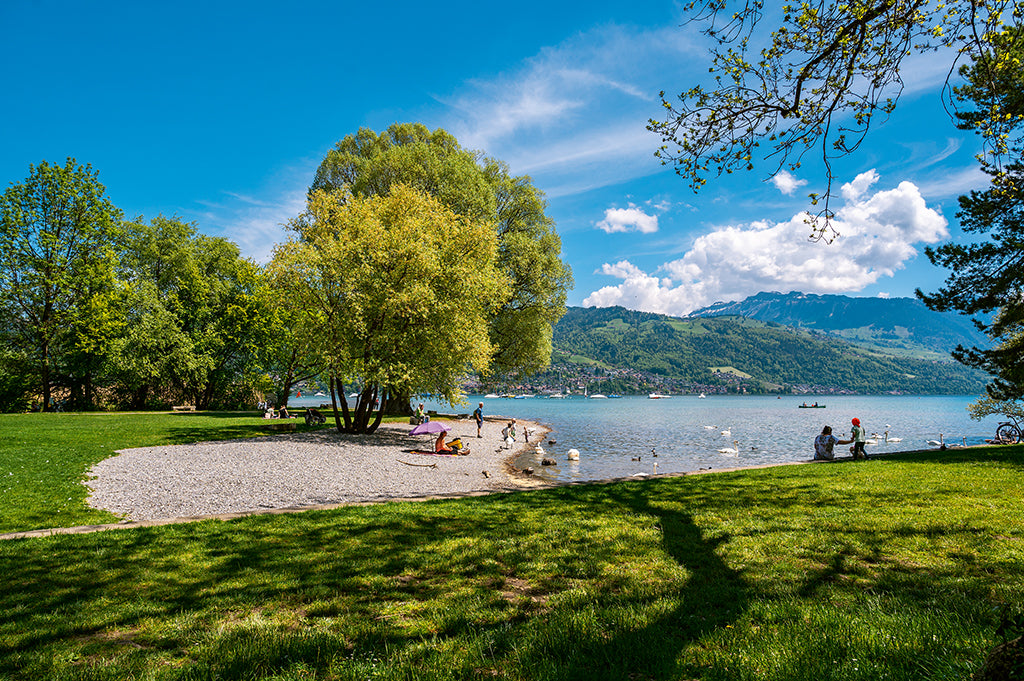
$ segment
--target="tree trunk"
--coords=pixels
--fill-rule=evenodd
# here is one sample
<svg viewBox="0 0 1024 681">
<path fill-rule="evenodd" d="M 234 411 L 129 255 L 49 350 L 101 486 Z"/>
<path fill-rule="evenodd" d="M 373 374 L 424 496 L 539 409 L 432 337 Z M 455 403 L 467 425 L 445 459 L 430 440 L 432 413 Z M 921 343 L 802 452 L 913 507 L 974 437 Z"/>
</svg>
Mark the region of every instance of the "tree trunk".
<svg viewBox="0 0 1024 681">
<path fill-rule="evenodd" d="M 373 423 L 369 425 L 366 431 L 368 433 L 374 433 L 379 426 L 385 413 L 389 401 L 386 392 L 382 397 L 380 407 L 377 411 Z"/>
<path fill-rule="evenodd" d="M 286 375 L 283 382 L 282 390 L 278 397 L 278 408 L 287 407 L 290 395 L 291 389 L 294 384 L 294 358 L 295 352 L 293 349 L 293 355 L 292 360 L 288 366 Z"/>
<path fill-rule="evenodd" d="M 144 384 L 134 391 L 130 403 L 132 409 L 137 410 L 145 409 L 149 391 L 149 384 Z"/>
<path fill-rule="evenodd" d="M 42 396 L 43 402 L 42 411 L 47 412 L 52 411 L 51 404 L 51 400 L 52 396 L 50 382 L 49 353 L 49 347 L 48 342 L 44 339 L 41 350 L 42 350 L 41 380 L 42 384 Z"/>
<path fill-rule="evenodd" d="M 388 390 L 389 398 L 383 411 L 386 416 L 403 416 L 407 417 L 413 415 L 413 410 L 411 404 L 412 396 L 411 391 L 406 388 Z"/>
<path fill-rule="evenodd" d="M 347 403 L 347 399 L 344 392 L 344 382 L 332 375 L 329 378 L 332 405 L 336 428 L 338 432 L 351 432 L 351 417 Z M 339 417 L 339 412 L 337 402 L 337 394 L 340 393 L 342 405 L 342 413 L 344 420 L 344 427 L 342 421 Z"/>
</svg>

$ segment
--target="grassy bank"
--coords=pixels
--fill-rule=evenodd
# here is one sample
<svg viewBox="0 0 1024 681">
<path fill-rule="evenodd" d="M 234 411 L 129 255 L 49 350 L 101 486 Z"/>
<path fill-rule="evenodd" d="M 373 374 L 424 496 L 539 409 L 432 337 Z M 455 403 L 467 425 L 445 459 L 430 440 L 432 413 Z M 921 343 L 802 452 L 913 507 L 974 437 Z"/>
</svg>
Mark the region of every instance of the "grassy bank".
<svg viewBox="0 0 1024 681">
<path fill-rule="evenodd" d="M 0 613 L 0 679 L 719 679 L 964 679 L 980 665 L 1005 609 L 1020 608 L 1024 594 L 1024 520 L 1020 514 L 1024 447 L 897 456 L 869 462 L 803 466 L 535 491 L 454 501 L 388 505 L 0 543 Z"/>
<path fill-rule="evenodd" d="M 32 529 L 115 522 L 117 517 L 109 513 L 90 509 L 85 502 L 87 491 L 82 482 L 91 467 L 120 449 L 247 437 L 269 434 L 264 420 L 254 413 L 48 413 L 0 415 L 0 533 Z M 298 431 L 306 429 L 305 424 L 298 419 Z"/>
</svg>

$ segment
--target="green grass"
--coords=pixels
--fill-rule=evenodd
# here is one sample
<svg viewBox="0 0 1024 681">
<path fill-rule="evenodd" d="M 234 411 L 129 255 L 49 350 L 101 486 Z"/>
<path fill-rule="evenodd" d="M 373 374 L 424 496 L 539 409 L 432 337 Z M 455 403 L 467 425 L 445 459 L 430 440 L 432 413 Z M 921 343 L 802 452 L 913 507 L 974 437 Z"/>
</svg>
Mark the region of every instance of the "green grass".
<svg viewBox="0 0 1024 681">
<path fill-rule="evenodd" d="M 543 490 L 452 501 L 384 505 L 0 543 L 0 679 L 722 679 L 904 680 L 969 678 L 994 642 L 1002 608 L 1021 608 L 1024 591 L 1024 520 L 1020 511 L 1024 447 L 900 455 L 858 463 L 836 463 Z"/>
</svg>

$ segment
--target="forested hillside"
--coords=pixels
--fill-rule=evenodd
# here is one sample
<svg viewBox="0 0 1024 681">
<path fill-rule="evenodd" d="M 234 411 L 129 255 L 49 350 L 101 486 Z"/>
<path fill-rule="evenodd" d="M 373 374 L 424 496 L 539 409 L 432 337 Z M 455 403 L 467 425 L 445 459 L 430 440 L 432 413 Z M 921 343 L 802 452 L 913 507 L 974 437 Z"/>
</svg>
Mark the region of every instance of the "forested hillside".
<svg viewBox="0 0 1024 681">
<path fill-rule="evenodd" d="M 748 392 L 795 389 L 808 392 L 851 391 L 861 393 L 899 392 L 920 394 L 977 393 L 983 389 L 987 377 L 952 361 L 929 361 L 894 357 L 853 346 L 839 339 L 818 336 L 770 323 L 731 317 L 695 319 L 681 319 L 617 308 L 571 308 L 554 329 L 556 356 L 571 365 L 595 365 L 612 377 L 622 370 L 641 372 L 700 386 L 722 382 L 724 376 L 741 377 Z"/>
</svg>

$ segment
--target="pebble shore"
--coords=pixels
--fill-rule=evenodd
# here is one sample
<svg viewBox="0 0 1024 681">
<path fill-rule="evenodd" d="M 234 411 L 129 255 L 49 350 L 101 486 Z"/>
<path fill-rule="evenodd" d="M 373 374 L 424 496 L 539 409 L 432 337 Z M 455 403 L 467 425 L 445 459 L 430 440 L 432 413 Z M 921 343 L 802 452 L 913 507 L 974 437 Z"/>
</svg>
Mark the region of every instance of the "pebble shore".
<svg viewBox="0 0 1024 681">
<path fill-rule="evenodd" d="M 93 467 L 89 474 L 90 505 L 122 516 L 125 520 L 138 521 L 247 512 L 269 509 L 350 503 L 516 489 L 531 483 L 516 474 L 509 463 L 517 452 L 530 445 L 523 441 L 524 429 L 534 429 L 531 443 L 537 442 L 546 432 L 536 424 L 519 421 L 517 441 L 512 450 L 504 448 L 500 433 L 506 420 L 485 420 L 481 438 L 477 438 L 474 420 L 451 420 L 448 439 L 460 437 L 471 452 L 466 457 L 415 455 L 409 449 L 433 450 L 434 435 L 410 436 L 408 424 L 382 424 L 374 434 L 359 436 L 340 434 L 333 427 L 307 433 L 286 433 L 265 437 L 123 450 Z"/>
</svg>

